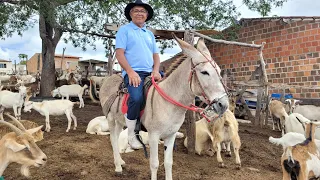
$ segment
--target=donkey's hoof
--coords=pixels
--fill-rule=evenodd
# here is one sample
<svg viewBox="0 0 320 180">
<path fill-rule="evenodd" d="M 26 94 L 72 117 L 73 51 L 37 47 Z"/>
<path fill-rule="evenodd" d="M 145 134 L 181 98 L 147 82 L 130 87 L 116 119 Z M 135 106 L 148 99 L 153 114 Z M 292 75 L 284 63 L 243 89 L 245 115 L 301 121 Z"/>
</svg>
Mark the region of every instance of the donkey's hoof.
<svg viewBox="0 0 320 180">
<path fill-rule="evenodd" d="M 241 169 L 241 164 L 236 164 L 236 169 L 239 170 Z"/>
<path fill-rule="evenodd" d="M 226 168 L 225 164 L 222 162 L 219 163 L 219 168 Z"/>
<path fill-rule="evenodd" d="M 231 152 L 229 151 L 230 152 L 226 152 L 225 157 L 231 157 Z"/>
<path fill-rule="evenodd" d="M 121 172 L 115 172 L 115 176 L 122 176 L 123 173 Z"/>
</svg>

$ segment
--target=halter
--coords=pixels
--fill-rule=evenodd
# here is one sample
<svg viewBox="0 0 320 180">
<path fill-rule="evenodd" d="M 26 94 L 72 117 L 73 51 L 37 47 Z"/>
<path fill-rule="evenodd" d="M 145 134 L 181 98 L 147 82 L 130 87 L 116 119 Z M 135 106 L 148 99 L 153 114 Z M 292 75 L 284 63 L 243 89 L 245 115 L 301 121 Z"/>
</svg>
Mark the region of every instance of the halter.
<svg viewBox="0 0 320 180">
<path fill-rule="evenodd" d="M 203 88 L 200 83 L 199 78 L 198 80 L 198 84 L 201 89 L 202 92 L 201 93 L 205 100 L 208 105 L 207 108 L 204 109 L 194 105 L 195 104 L 191 104 L 188 106 L 184 105 L 176 101 L 167 95 L 158 85 L 155 81 L 154 78 L 154 76 L 152 76 L 152 83 L 155 88 L 160 95 L 169 102 L 177 106 L 185 108 L 185 109 L 197 112 L 209 122 L 211 122 L 210 117 L 209 119 L 205 113 L 206 111 L 212 110 L 211 105 L 219 101 L 223 97 L 228 95 L 228 93 L 226 85 L 223 83 L 222 78 L 218 72 L 216 65 L 217 64 L 212 64 L 212 59 L 210 60 L 202 53 L 199 51 L 206 59 L 208 61 L 201 62 L 194 65 L 191 59 L 192 66 L 188 81 L 190 82 L 190 87 L 192 92 L 192 87 L 191 89 L 192 83 L 192 78 L 194 74 L 197 79 L 197 77 L 195 71 L 196 66 L 201 65 L 199 64 L 207 63 L 209 62 L 214 68 L 216 72 L 219 77 L 220 82 L 222 83 L 226 93 L 224 93 L 220 96 L 216 98 L 212 101 L 211 102 L 205 93 Z M 216 117 L 215 116 L 214 120 L 218 118 L 220 116 Z"/>
<path fill-rule="evenodd" d="M 199 51 L 206 59 L 208 61 L 201 62 L 194 65 L 192 61 L 191 62 L 192 65 L 191 70 L 188 81 L 189 81 L 191 91 L 192 91 L 192 87 L 191 89 L 192 84 L 193 74 L 198 80 L 198 84 L 201 89 L 201 94 L 202 96 L 205 100 L 207 105 L 211 106 L 213 104 L 217 102 L 222 98 L 225 96 L 229 96 L 228 89 L 229 89 L 224 83 L 222 80 L 222 78 L 219 73 L 217 69 L 216 63 L 213 64 L 212 61 L 214 60 L 210 59 L 210 61 L 204 54 Z M 219 79 L 223 86 L 226 93 L 225 93 L 220 96 L 216 98 L 211 101 L 209 99 L 205 93 L 203 88 L 195 72 L 195 68 L 199 65 L 202 64 L 207 63 L 209 62 L 215 70 L 219 78 Z"/>
</svg>

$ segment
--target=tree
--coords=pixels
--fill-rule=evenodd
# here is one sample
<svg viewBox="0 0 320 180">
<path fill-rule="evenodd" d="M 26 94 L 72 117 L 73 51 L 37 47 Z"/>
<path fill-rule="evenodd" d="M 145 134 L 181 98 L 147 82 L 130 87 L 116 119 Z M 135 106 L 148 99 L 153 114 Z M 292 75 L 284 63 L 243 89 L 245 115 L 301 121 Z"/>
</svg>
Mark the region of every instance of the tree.
<svg viewBox="0 0 320 180">
<path fill-rule="evenodd" d="M 54 87 L 55 77 L 55 70 L 54 57 L 56 46 L 64 33 L 64 42 L 70 42 L 76 47 L 80 47 L 86 51 L 86 45 L 91 45 L 95 48 L 94 42 L 99 39 L 103 39 L 106 45 L 106 51 L 109 55 L 107 59 L 111 59 L 112 43 L 108 43 L 110 38 L 114 38 L 114 32 L 109 32 L 105 34 L 104 23 L 113 23 L 122 24 L 127 22 L 123 14 L 123 10 L 129 0 L 110 0 L 106 1 L 94 0 L 0 0 L 0 37 L 3 39 L 11 36 L 15 31 L 21 36 L 24 31 L 38 23 L 39 23 L 39 30 L 42 41 L 42 79 L 46 80 L 41 82 L 41 90 L 40 94 L 44 96 L 49 96 L 51 91 Z M 155 15 L 153 20 L 147 24 L 154 28 L 165 29 L 209 29 L 228 27 L 239 14 L 232 0 L 203 0 L 199 1 L 189 0 L 154 0 L 150 2 L 155 10 Z M 272 6 L 280 6 L 288 0 L 243 0 L 243 3 L 253 10 L 257 11 L 264 15 L 270 12 Z M 170 41 L 163 41 L 161 48 L 163 49 L 171 45 Z"/>
<path fill-rule="evenodd" d="M 22 65 L 26 65 L 27 61 L 25 60 L 21 60 L 19 64 Z"/>
</svg>

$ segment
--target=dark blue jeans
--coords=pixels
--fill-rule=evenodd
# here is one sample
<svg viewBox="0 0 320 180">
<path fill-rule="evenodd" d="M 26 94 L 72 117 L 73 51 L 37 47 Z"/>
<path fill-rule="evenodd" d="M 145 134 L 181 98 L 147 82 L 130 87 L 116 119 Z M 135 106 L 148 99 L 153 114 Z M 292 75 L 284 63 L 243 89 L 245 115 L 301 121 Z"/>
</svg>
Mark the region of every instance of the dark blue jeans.
<svg viewBox="0 0 320 180">
<path fill-rule="evenodd" d="M 139 86 L 137 87 L 135 87 L 131 85 L 129 85 L 129 78 L 127 74 L 126 74 L 124 78 L 124 82 L 128 90 L 128 92 L 130 96 L 128 100 L 128 105 L 127 118 L 130 120 L 135 120 L 139 118 L 140 114 L 140 112 L 142 109 L 143 102 L 145 98 L 144 95 L 144 88 L 143 90 L 144 81 L 146 77 L 151 75 L 151 73 L 149 72 L 136 71 L 139 75 L 141 79 L 141 82 Z"/>
</svg>

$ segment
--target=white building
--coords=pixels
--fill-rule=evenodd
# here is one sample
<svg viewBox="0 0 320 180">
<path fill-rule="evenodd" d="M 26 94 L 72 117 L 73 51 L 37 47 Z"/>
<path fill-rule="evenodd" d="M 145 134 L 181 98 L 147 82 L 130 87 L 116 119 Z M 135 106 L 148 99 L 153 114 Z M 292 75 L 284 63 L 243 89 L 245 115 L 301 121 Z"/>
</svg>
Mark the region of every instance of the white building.
<svg viewBox="0 0 320 180">
<path fill-rule="evenodd" d="M 12 62 L 7 60 L 0 59 L 0 73 L 3 74 L 12 74 L 13 67 L 12 66 Z"/>
</svg>

